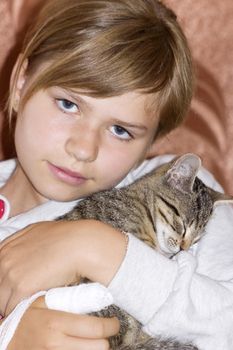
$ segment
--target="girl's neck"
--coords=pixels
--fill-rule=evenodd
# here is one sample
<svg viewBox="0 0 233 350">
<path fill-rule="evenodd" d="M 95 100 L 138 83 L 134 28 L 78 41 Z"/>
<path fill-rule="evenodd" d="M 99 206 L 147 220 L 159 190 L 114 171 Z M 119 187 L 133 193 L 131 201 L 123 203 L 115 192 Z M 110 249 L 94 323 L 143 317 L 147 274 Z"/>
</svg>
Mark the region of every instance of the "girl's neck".
<svg viewBox="0 0 233 350">
<path fill-rule="evenodd" d="M 27 211 L 47 201 L 47 200 L 37 193 L 25 175 L 21 167 L 17 165 L 15 170 L 6 183 L 0 190 L 0 194 L 4 196 L 8 199 L 11 208 L 10 213 L 10 217 L 12 217 Z"/>
</svg>

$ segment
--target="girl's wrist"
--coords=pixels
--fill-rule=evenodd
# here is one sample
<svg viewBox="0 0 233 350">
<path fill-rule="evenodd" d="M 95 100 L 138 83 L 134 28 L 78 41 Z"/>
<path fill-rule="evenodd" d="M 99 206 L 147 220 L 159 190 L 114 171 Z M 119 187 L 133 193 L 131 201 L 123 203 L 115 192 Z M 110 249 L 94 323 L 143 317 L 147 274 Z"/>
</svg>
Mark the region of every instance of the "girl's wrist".
<svg viewBox="0 0 233 350">
<path fill-rule="evenodd" d="M 72 230 L 77 236 L 77 248 L 76 261 L 77 275 L 87 278 L 93 281 L 98 282 L 106 286 L 110 283 L 118 270 L 126 254 L 128 237 L 123 233 L 106 224 L 99 221 L 91 220 L 81 220 L 77 222 L 71 222 L 73 226 Z"/>
</svg>

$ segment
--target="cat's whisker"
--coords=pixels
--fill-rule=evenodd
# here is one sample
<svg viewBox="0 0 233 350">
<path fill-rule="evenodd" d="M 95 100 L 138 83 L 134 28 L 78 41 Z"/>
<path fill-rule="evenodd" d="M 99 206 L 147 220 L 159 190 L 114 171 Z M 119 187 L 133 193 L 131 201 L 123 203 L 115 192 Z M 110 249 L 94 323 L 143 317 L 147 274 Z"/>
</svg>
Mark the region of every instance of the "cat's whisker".
<svg viewBox="0 0 233 350">
<path fill-rule="evenodd" d="M 167 241 L 168 245 L 171 247 L 177 247 L 178 243 L 179 242 L 172 237 L 169 237 Z"/>
</svg>

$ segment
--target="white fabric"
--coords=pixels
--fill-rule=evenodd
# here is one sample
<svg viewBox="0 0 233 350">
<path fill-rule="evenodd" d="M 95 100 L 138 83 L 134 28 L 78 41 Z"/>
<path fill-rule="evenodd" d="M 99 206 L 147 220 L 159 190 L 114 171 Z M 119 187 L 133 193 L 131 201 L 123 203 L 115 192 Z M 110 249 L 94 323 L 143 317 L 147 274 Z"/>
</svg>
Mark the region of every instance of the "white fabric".
<svg viewBox="0 0 233 350">
<path fill-rule="evenodd" d="M 113 298 L 107 288 L 102 285 L 98 283 L 91 283 L 87 284 L 81 284 L 78 286 L 74 286 L 59 288 L 55 288 L 51 289 L 46 293 L 45 298 L 45 302 L 49 309 L 57 310 L 75 313 L 79 314 L 83 314 L 101 310 L 107 306 L 113 304 Z"/>
<path fill-rule="evenodd" d="M 110 285 L 109 290 L 113 296 L 115 303 L 128 311 L 143 322 L 145 330 L 151 335 L 176 336 L 181 340 L 191 340 L 202 350 L 211 350 L 215 349 L 228 350 L 233 349 L 233 258 L 233 210 L 231 205 L 217 208 L 206 230 L 206 234 L 201 241 L 192 248 L 189 253 L 181 252 L 175 260 L 170 260 L 162 256 L 129 234 L 129 244 L 126 256 L 119 270 Z M 60 210 L 59 215 L 68 210 L 69 203 L 66 208 L 63 203 L 48 202 L 30 212 L 11 219 L 4 223 L 3 232 L 1 227 L 0 238 L 6 237 L 12 229 L 16 231 L 30 223 L 54 218 L 54 206 Z M 170 159 L 169 157 L 158 157 L 150 161 L 145 162 L 125 179 L 119 186 L 125 185 L 152 168 Z M 210 174 L 203 170 L 199 175 L 209 186 L 220 189 Z M 59 308 L 59 298 L 63 299 L 61 288 L 53 290 L 47 299 L 55 302 L 57 308 Z M 12 314 L 8 318 L 17 326 L 18 319 L 16 314 L 15 320 Z M 73 306 L 66 301 L 65 308 L 71 311 Z M 67 289 L 63 288 L 68 300 L 72 300 Z M 0 348 L 3 349 L 0 337 Z M 1 325 L 0 332 L 4 332 Z M 7 177 L 2 182 L 6 181 Z"/>
</svg>

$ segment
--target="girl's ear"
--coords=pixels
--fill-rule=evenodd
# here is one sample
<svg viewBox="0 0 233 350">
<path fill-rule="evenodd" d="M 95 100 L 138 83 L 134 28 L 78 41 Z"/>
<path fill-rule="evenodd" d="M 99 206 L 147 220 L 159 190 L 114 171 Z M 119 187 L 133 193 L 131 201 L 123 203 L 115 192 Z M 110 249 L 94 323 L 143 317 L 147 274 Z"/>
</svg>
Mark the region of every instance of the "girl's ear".
<svg viewBox="0 0 233 350">
<path fill-rule="evenodd" d="M 12 71 L 10 82 L 10 88 L 12 92 L 13 90 L 14 96 L 14 109 L 17 111 L 22 92 L 23 89 L 25 85 L 26 79 L 26 73 L 28 65 L 28 59 L 24 60 L 19 71 L 18 72 L 20 63 L 21 65 L 22 58 L 22 54 L 20 54 L 16 62 Z"/>
</svg>

